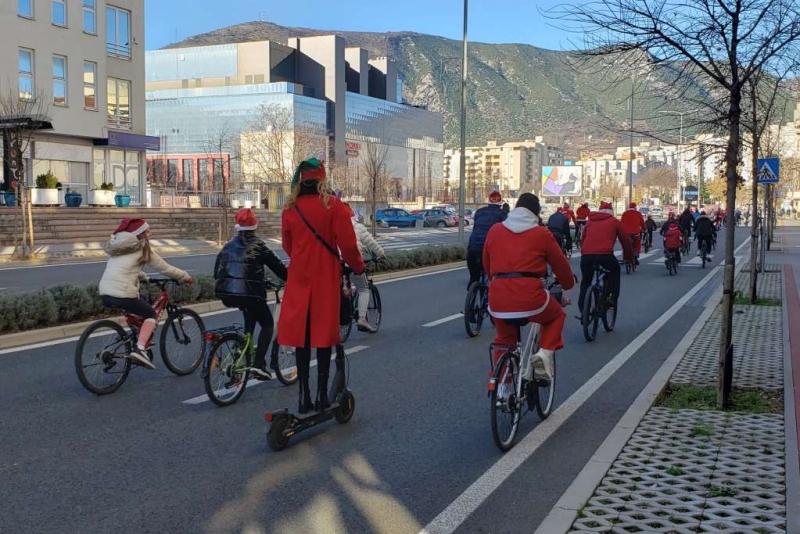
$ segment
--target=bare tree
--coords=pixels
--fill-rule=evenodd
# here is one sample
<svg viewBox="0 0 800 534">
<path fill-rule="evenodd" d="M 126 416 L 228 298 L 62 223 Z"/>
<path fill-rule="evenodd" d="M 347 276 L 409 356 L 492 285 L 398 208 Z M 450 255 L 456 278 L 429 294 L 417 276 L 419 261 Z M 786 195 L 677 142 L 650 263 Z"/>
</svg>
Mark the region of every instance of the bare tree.
<svg viewBox="0 0 800 534">
<path fill-rule="evenodd" d="M 295 116 L 290 108 L 276 104 L 262 104 L 257 110 L 255 115 L 248 125 L 249 130 L 241 135 L 243 171 L 250 181 L 265 183 L 283 183 L 290 182 L 296 168 L 304 160 L 316 155 L 321 160 L 327 159 L 325 155 L 326 137 L 324 132 L 319 132 L 309 127 L 295 124 Z"/>
<path fill-rule="evenodd" d="M 598 190 L 599 195 L 604 198 L 608 198 L 612 199 L 612 204 L 615 205 L 617 200 L 626 196 L 627 192 L 626 187 L 621 184 L 618 180 L 613 177 L 607 177 Z"/>
<path fill-rule="evenodd" d="M 5 168 L 3 190 L 13 190 L 16 196 L 17 208 L 15 219 L 15 232 L 17 236 L 14 254 L 26 259 L 34 255 L 34 240 L 32 207 L 28 187 L 25 182 L 25 154 L 29 149 L 37 131 L 47 129 L 52 129 L 51 120 L 48 116 L 50 108 L 50 99 L 42 92 L 34 93 L 23 93 L 17 86 L 16 82 L 7 81 L 7 91 L 0 95 L 0 128 L 2 135 L 4 150 L 3 159 Z"/>
<path fill-rule="evenodd" d="M 222 245 L 231 234 L 228 222 L 229 193 L 231 184 L 235 190 L 238 183 L 238 170 L 241 158 L 238 135 L 230 123 L 226 122 L 211 130 L 208 137 L 202 144 L 202 148 L 208 158 L 212 163 L 212 179 L 215 183 L 215 190 L 217 185 L 221 186 L 221 199 L 218 203 L 221 213 L 218 235 L 218 244 Z M 217 179 L 220 183 L 216 184 Z"/>
<path fill-rule="evenodd" d="M 648 191 L 649 195 L 658 198 L 664 203 L 672 190 L 676 189 L 677 179 L 677 174 L 674 168 L 670 166 L 661 166 L 652 168 L 644 172 L 637 182 L 637 185 L 644 190 Z"/>
<path fill-rule="evenodd" d="M 387 161 L 388 147 L 384 145 L 379 145 L 375 143 L 366 143 L 362 146 L 361 155 L 361 166 L 366 183 L 366 199 L 370 205 L 371 225 L 372 235 L 376 235 L 376 224 L 375 217 L 378 203 L 387 201 L 389 197 L 389 192 L 386 185 L 388 181 Z"/>
<path fill-rule="evenodd" d="M 703 97 L 710 120 L 726 131 L 728 137 L 725 156 L 725 172 L 728 183 L 727 198 L 728 231 L 726 235 L 726 253 L 717 399 L 718 407 L 727 407 L 730 388 L 730 364 L 732 356 L 732 322 L 735 263 L 734 253 L 735 233 L 733 214 L 736 203 L 736 185 L 741 179 L 737 170 L 741 145 L 742 100 L 745 86 L 761 71 L 779 71 L 796 56 L 800 37 L 800 6 L 793 0 L 694 0 L 596 0 L 591 2 L 563 5 L 552 14 L 585 35 L 585 46 L 580 55 L 585 58 L 608 58 L 631 52 L 642 58 L 639 62 L 619 63 L 606 72 L 618 81 L 630 78 L 635 69 L 641 69 L 643 64 L 650 70 L 661 70 L 684 94 L 699 82 L 707 89 Z"/>
</svg>

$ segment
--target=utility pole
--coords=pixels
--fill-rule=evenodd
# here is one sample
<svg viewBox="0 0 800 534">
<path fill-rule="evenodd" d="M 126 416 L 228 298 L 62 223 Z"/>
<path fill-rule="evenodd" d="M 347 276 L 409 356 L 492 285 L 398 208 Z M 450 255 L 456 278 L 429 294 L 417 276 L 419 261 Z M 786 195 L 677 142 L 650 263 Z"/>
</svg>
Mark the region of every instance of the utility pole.
<svg viewBox="0 0 800 534">
<path fill-rule="evenodd" d="M 628 169 L 628 205 L 630 205 L 633 200 L 633 162 L 634 154 L 633 150 L 634 134 L 633 130 L 634 126 L 633 124 L 634 118 L 634 101 L 635 77 L 632 76 L 632 82 L 630 104 L 631 109 L 630 116 L 630 153 Z"/>
<path fill-rule="evenodd" d="M 463 31 L 463 41 L 462 74 L 460 132 L 460 166 L 459 189 L 459 222 L 458 239 L 459 243 L 464 243 L 465 239 L 465 184 L 466 162 L 465 156 L 466 144 L 466 129 L 467 87 L 468 46 L 467 41 L 468 17 L 468 0 L 464 0 Z"/>
</svg>

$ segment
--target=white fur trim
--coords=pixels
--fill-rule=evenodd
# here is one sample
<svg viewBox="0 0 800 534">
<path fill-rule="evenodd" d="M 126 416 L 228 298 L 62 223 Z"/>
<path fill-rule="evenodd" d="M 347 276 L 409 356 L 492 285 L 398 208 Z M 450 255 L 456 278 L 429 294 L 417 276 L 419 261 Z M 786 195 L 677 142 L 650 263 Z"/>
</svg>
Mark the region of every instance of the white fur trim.
<svg viewBox="0 0 800 534">
<path fill-rule="evenodd" d="M 140 235 L 149 229 L 149 224 L 145 221 L 139 228 L 130 232 L 132 234 L 135 236 L 139 236 Z"/>
<path fill-rule="evenodd" d="M 237 231 L 253 231 L 257 229 L 258 228 L 258 224 L 257 224 L 253 226 L 241 226 L 237 224 L 235 227 L 236 229 L 237 227 Z"/>
<path fill-rule="evenodd" d="M 522 318 L 534 316 L 541 314 L 545 310 L 549 303 L 551 297 L 549 291 L 546 291 L 546 300 L 543 306 L 537 309 L 531 311 L 511 312 L 494 312 L 489 307 L 489 312 L 494 318 L 505 319 Z"/>
<path fill-rule="evenodd" d="M 601 212 L 599 213 L 604 213 L 608 214 L 613 215 L 613 209 L 602 209 L 597 211 Z"/>
</svg>

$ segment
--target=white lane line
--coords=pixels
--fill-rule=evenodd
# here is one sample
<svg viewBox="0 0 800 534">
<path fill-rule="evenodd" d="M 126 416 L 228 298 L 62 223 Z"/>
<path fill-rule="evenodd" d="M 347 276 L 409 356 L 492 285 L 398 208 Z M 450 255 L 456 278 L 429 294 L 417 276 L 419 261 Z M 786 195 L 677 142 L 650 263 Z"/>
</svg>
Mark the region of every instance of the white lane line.
<svg viewBox="0 0 800 534">
<path fill-rule="evenodd" d="M 463 313 L 459 313 L 428 323 L 422 325 L 423 328 L 427 328 L 437 326 L 463 317 Z"/>
<path fill-rule="evenodd" d="M 183 401 L 184 404 L 195 405 L 201 404 L 210 400 L 210 398 L 205 394 Z M 360 352 L 369 348 L 369 346 L 363 346 L 359 345 L 346 349 L 345 354 L 350 355 Z M 269 382 L 253 379 L 249 379 L 245 387 L 247 388 L 254 387 Z M 310 362 L 311 369 L 317 365 L 317 360 L 315 359 Z M 225 390 L 217 390 L 217 393 L 221 393 Z M 290 368 L 289 370 L 294 368 Z"/>
<path fill-rule="evenodd" d="M 473 483 L 444 510 L 419 532 L 419 534 L 451 534 L 518 468 L 537 451 L 540 446 L 551 436 L 599 389 L 659 331 L 666 322 L 678 313 L 688 301 L 708 283 L 722 269 L 721 265 L 711 270 L 706 276 L 629 344 L 561 405 L 551 415 L 525 436 L 512 450 L 508 452 Z M 745 241 L 739 248 L 747 245 L 750 241 Z"/>
<path fill-rule="evenodd" d="M 466 266 L 462 266 L 449 269 L 431 272 L 412 275 L 407 276 L 393 279 L 375 282 L 375 285 L 380 285 L 425 277 L 441 274 L 449 273 L 466 269 Z"/>
</svg>

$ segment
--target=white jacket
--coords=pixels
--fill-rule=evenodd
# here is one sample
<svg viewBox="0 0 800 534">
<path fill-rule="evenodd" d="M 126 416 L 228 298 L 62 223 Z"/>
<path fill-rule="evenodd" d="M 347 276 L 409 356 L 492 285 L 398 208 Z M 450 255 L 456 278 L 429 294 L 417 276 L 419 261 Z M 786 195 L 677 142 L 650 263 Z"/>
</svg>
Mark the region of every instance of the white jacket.
<svg viewBox="0 0 800 534">
<path fill-rule="evenodd" d="M 139 280 L 148 278 L 142 272 L 138 263 L 142 256 L 143 240 L 128 232 L 121 232 L 111 236 L 104 248 L 106 253 L 110 256 L 98 287 L 100 295 L 105 295 L 118 298 L 139 298 Z M 184 271 L 170 265 L 161 258 L 158 254 L 151 250 L 151 258 L 148 265 L 170 278 L 186 282 L 191 277 Z"/>
<path fill-rule="evenodd" d="M 352 219 L 359 248 L 363 256 L 369 253 L 377 257 L 381 257 L 385 255 L 385 252 L 381 245 L 377 242 L 366 227 L 366 226 L 359 222 L 354 217 Z"/>
</svg>

